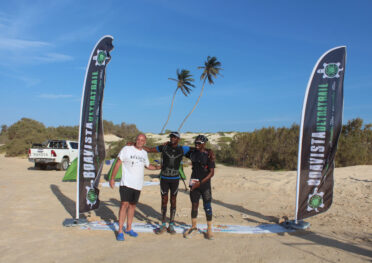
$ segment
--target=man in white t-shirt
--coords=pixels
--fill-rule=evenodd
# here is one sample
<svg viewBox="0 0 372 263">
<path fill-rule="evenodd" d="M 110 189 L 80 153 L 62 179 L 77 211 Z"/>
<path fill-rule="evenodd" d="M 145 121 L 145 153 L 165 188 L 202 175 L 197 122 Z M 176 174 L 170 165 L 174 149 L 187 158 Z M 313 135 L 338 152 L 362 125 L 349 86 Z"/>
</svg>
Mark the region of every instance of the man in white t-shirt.
<svg viewBox="0 0 372 263">
<path fill-rule="evenodd" d="M 113 190 L 115 184 L 114 180 L 121 164 L 122 164 L 122 178 L 120 184 L 120 188 L 121 204 L 119 212 L 119 228 L 117 238 L 118 241 L 124 241 L 123 227 L 125 219 L 127 219 L 127 226 L 124 233 L 136 238 L 138 234 L 132 230 L 132 223 L 136 206 L 138 202 L 141 190 L 143 185 L 144 171 L 145 167 L 150 170 L 156 170 L 161 168 L 150 164 L 148 159 L 147 152 L 143 148 L 146 142 L 146 137 L 143 133 L 137 136 L 135 145 L 123 147 L 118 156 L 110 181 L 110 186 Z"/>
</svg>

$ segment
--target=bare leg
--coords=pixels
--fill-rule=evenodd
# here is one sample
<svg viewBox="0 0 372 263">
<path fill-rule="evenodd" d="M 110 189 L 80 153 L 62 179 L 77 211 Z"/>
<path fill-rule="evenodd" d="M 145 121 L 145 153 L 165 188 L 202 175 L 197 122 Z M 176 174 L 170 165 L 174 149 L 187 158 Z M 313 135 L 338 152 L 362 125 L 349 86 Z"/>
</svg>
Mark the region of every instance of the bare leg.
<svg viewBox="0 0 372 263">
<path fill-rule="evenodd" d="M 184 233 L 184 237 L 187 238 L 191 238 L 192 235 L 196 232 L 197 232 L 197 217 L 198 207 L 199 203 L 192 203 L 192 209 L 191 214 L 192 220 L 192 224 L 191 228 L 190 228 Z"/>
<path fill-rule="evenodd" d="M 136 206 L 136 203 L 129 203 L 129 206 L 127 216 L 127 226 L 126 231 L 130 231 L 131 229 L 134 215 Z"/>
<path fill-rule="evenodd" d="M 198 208 L 199 204 L 198 202 L 196 203 L 192 203 L 192 210 L 191 214 L 192 220 L 192 228 L 196 228 L 197 220 Z"/>
<path fill-rule="evenodd" d="M 207 227 L 206 238 L 209 239 L 213 239 L 212 225 L 212 221 L 207 221 Z"/>
<path fill-rule="evenodd" d="M 123 232 L 123 227 L 125 219 L 127 214 L 127 210 L 129 206 L 129 202 L 121 202 L 121 204 L 119 212 L 119 228 L 118 232 L 121 233 Z"/>
<path fill-rule="evenodd" d="M 197 228 L 197 219 L 196 218 L 192 218 L 192 224 L 191 228 Z"/>
</svg>

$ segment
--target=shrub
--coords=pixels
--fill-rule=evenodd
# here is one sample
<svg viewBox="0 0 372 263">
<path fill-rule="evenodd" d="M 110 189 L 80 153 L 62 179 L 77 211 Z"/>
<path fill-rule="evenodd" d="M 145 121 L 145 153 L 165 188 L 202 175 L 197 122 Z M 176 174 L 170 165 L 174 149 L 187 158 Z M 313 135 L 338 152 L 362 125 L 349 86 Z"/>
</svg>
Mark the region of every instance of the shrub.
<svg viewBox="0 0 372 263">
<path fill-rule="evenodd" d="M 224 136 L 225 137 L 220 137 L 218 140 L 219 143 L 229 143 L 233 140 L 232 137 L 228 137 Z"/>
</svg>

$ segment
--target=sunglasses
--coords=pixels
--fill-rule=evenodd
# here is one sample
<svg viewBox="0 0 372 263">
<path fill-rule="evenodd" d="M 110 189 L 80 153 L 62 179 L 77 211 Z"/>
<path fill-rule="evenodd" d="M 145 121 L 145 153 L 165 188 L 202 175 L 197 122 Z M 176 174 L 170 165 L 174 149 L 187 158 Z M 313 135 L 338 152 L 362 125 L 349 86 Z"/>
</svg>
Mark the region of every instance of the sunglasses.
<svg viewBox="0 0 372 263">
<path fill-rule="evenodd" d="M 204 143 L 201 142 L 195 142 L 195 145 L 200 145 Z"/>
</svg>

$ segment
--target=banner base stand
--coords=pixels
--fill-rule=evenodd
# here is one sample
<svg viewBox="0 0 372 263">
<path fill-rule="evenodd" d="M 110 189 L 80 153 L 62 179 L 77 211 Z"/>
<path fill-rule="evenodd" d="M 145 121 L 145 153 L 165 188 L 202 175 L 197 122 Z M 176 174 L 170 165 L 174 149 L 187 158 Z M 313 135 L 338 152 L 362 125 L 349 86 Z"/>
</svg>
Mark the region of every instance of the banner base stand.
<svg viewBox="0 0 372 263">
<path fill-rule="evenodd" d="M 284 227 L 299 230 L 303 230 L 308 228 L 309 226 L 310 228 L 310 223 L 306 222 L 302 220 L 292 220 L 288 221 L 285 221 L 283 224 Z"/>
<path fill-rule="evenodd" d="M 85 225 L 89 223 L 88 222 L 86 219 L 80 219 L 68 218 L 64 220 L 63 225 L 63 226 L 68 227 L 73 227 L 78 226 L 80 227 Z"/>
</svg>

